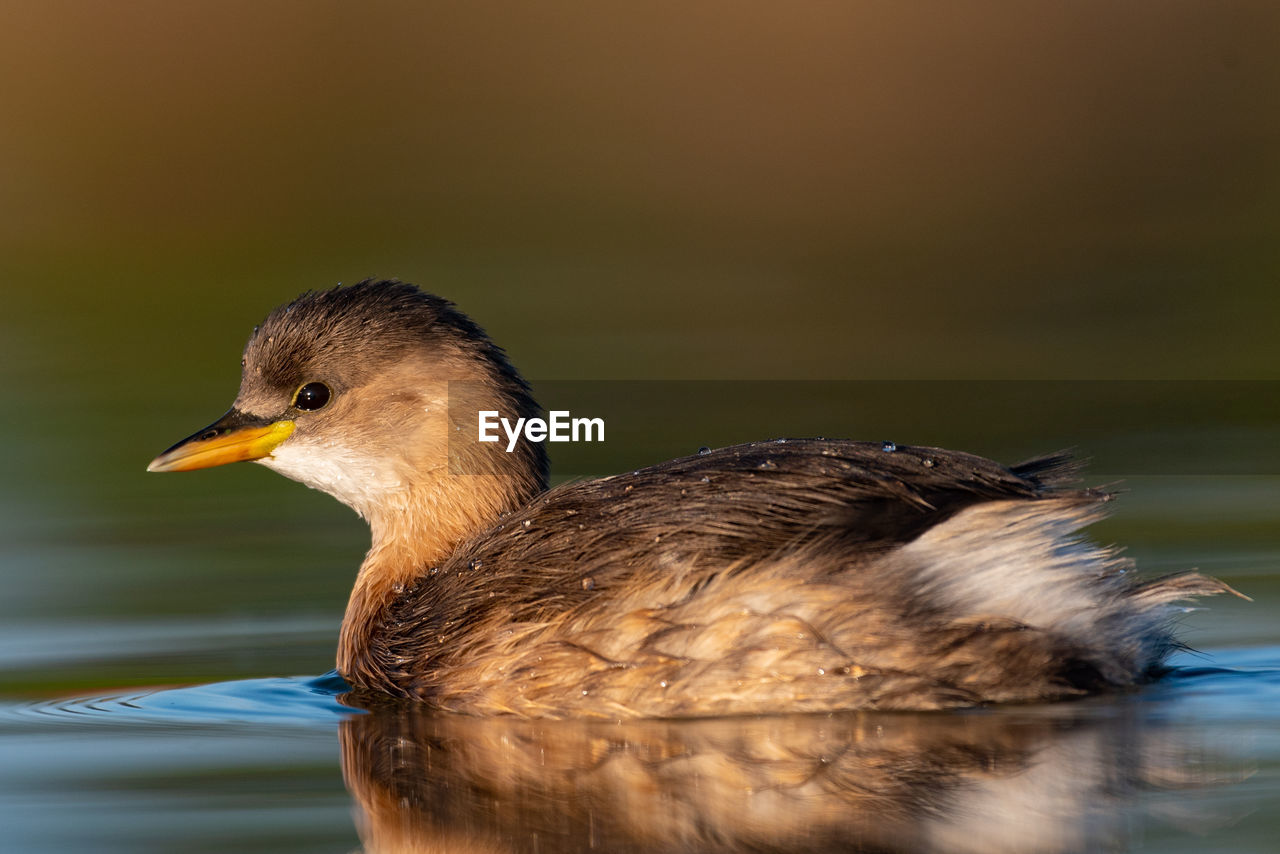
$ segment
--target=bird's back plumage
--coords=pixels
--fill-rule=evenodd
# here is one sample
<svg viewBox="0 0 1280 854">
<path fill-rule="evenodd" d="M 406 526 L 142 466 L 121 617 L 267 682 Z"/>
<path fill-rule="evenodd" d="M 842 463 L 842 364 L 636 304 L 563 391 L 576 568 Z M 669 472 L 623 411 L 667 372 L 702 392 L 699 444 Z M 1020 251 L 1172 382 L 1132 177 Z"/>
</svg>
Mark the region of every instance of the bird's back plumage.
<svg viewBox="0 0 1280 854">
<path fill-rule="evenodd" d="M 859 708 L 938 708 L 992 701 L 1037 700 L 1135 684 L 1148 676 L 1171 648 L 1169 601 L 1222 590 L 1220 583 L 1190 573 L 1151 583 L 1133 578 L 1128 561 L 1077 537 L 1077 530 L 1100 516 L 1109 494 L 1066 487 L 1076 465 L 1061 455 L 1007 469 L 980 457 L 937 449 L 825 440 L 752 443 L 693 456 L 619 476 L 561 486 L 509 515 L 425 573 L 384 611 L 363 667 L 381 691 L 412 696 L 457 711 L 537 715 L 672 716 Z"/>
</svg>

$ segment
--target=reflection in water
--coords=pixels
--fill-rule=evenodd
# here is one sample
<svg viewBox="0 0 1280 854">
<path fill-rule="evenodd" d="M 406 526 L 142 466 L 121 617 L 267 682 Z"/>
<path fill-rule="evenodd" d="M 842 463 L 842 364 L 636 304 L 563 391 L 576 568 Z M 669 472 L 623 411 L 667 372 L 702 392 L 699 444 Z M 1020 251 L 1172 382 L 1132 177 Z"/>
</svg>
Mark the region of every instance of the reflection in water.
<svg viewBox="0 0 1280 854">
<path fill-rule="evenodd" d="M 676 851 L 1074 851 L 1116 846 L 1127 839 L 1126 810 L 1142 789 L 1204 784 L 1196 745 L 1186 743 L 1186 731 L 1160 722 L 1140 700 L 961 713 L 884 714 L 876 713 L 685 721 L 599 722 L 543 722 L 434 716 L 406 707 L 381 708 L 342 722 L 343 775 L 360 808 L 359 830 L 367 852 Z"/>
</svg>

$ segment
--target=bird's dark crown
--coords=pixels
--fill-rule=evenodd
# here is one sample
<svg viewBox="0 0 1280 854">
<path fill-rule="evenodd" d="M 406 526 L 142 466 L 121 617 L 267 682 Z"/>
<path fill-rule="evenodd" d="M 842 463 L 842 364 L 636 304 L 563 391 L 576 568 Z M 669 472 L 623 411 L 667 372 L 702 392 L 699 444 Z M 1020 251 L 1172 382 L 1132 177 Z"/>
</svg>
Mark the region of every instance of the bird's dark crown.
<svg viewBox="0 0 1280 854">
<path fill-rule="evenodd" d="M 435 352 L 440 359 L 459 357 L 479 361 L 508 383 L 527 392 L 527 386 L 507 360 L 501 348 L 493 344 L 482 329 L 447 300 L 421 291 L 412 285 L 395 280 L 366 279 L 355 284 L 305 293 L 291 302 L 273 310 L 254 331 L 245 347 L 243 362 L 261 381 L 273 386 L 292 387 L 306 378 L 301 372 L 318 364 L 341 365 L 350 382 L 356 386 L 390 362 L 402 359 L 410 351 Z"/>
</svg>

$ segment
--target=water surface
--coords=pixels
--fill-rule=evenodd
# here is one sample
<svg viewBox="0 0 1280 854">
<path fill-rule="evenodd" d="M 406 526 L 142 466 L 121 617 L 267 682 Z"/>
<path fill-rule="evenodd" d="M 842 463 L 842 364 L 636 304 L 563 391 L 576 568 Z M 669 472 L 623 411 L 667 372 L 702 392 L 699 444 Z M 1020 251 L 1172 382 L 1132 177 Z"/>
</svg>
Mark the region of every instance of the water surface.
<svg viewBox="0 0 1280 854">
<path fill-rule="evenodd" d="M 349 849 L 357 832 L 366 851 L 917 851 L 1270 850 L 1265 809 L 1280 793 L 1280 744 L 1273 721 L 1280 683 L 1273 652 L 1225 651 L 1214 669 L 1189 662 L 1166 682 L 1138 694 L 1043 706 L 936 713 L 865 713 L 683 721 L 535 722 L 432 715 L 398 703 L 363 712 L 342 704 L 338 679 L 261 679 L 0 707 L 0 746 L 6 841 L 17 850 L 165 851 L 186 850 L 304 851 Z M 75 821 L 66 821 L 66 803 L 76 803 Z"/>
</svg>

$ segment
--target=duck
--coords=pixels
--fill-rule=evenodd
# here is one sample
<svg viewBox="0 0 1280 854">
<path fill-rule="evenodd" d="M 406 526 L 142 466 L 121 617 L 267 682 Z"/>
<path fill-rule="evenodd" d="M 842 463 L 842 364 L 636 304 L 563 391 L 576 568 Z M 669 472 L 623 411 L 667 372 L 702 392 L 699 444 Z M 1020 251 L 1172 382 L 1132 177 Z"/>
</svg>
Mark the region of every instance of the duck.
<svg viewBox="0 0 1280 854">
<path fill-rule="evenodd" d="M 1135 687 L 1162 674 L 1177 642 L 1173 626 L 1185 600 L 1234 590 L 1195 571 L 1144 579 L 1117 549 L 1092 543 L 1080 531 L 1108 512 L 1114 492 L 1078 486 L 1080 463 L 1063 452 L 1008 466 L 964 452 L 876 441 L 776 439 L 707 450 L 626 473 L 550 486 L 545 441 L 481 442 L 477 414 L 491 411 L 529 420 L 541 412 L 530 386 L 486 333 L 451 302 L 398 280 L 367 280 L 308 293 L 274 310 L 253 330 L 243 351 L 240 391 L 225 415 L 156 456 L 148 470 L 173 473 L 250 460 L 339 499 L 367 521 L 373 541 L 357 572 L 338 636 L 336 669 L 357 697 L 409 699 L 443 712 L 540 718 L 677 718 L 867 710 L 928 710 L 1057 700 Z"/>
</svg>

